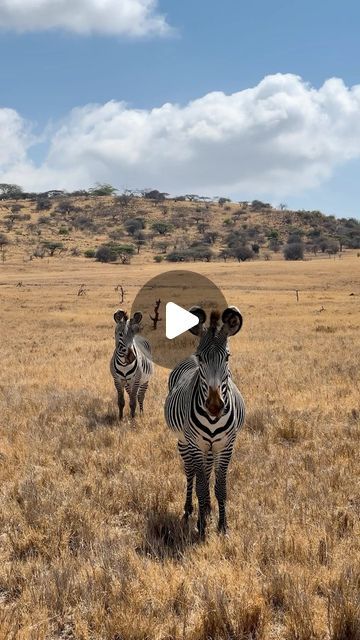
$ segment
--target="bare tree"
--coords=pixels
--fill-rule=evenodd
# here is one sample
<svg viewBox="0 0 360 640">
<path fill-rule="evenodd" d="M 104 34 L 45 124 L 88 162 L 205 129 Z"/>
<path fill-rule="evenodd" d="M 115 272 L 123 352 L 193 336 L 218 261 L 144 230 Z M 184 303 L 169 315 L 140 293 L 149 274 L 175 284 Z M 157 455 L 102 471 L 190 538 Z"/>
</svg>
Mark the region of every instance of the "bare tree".
<svg viewBox="0 0 360 640">
<path fill-rule="evenodd" d="M 161 319 L 159 316 L 159 309 L 161 302 L 161 300 L 159 299 L 157 300 L 156 300 L 154 308 L 154 316 L 151 316 L 150 314 L 150 319 L 152 320 L 153 324 L 153 329 L 156 330 L 158 322 L 162 320 Z"/>
</svg>

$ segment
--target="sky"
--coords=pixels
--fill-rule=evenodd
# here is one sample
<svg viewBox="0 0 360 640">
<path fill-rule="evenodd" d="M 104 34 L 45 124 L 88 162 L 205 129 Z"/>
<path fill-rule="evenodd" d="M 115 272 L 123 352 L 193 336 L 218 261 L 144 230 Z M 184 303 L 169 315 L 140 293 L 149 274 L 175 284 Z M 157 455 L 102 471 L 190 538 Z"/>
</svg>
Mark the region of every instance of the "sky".
<svg viewBox="0 0 360 640">
<path fill-rule="evenodd" d="M 0 0 L 0 182 L 14 182 L 29 190 L 88 188 L 98 182 L 110 182 L 118 188 L 157 188 L 175 195 L 190 193 L 213 196 L 227 196 L 237 200 L 263 199 L 274 204 L 283 202 L 293 209 L 319 209 L 338 216 L 360 217 L 358 178 L 360 171 L 360 43 L 360 4 L 354 1 L 255 0 L 251 3 L 238 0 L 61 0 Z"/>
</svg>

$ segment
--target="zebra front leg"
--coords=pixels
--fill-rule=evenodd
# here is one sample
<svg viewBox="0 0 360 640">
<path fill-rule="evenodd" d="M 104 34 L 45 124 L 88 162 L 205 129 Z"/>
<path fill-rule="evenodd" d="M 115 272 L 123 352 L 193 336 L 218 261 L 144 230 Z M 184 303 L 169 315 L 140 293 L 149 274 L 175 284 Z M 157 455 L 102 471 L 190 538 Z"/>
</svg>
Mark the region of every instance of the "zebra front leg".
<svg viewBox="0 0 360 640">
<path fill-rule="evenodd" d="M 201 539 L 205 538 L 206 523 L 207 509 L 210 502 L 209 488 L 209 484 L 207 480 L 205 463 L 202 453 L 198 453 L 195 462 L 196 484 L 196 490 L 198 501 L 198 523 L 197 523 L 199 534 Z"/>
<path fill-rule="evenodd" d="M 148 382 L 147 382 L 140 385 L 138 393 L 138 401 L 139 405 L 140 413 L 143 413 L 143 407 L 145 395 L 148 387 Z"/>
<path fill-rule="evenodd" d="M 206 479 L 208 487 L 209 487 L 210 478 L 213 465 L 213 455 L 212 451 L 209 451 L 207 456 L 205 468 Z M 208 500 L 206 504 L 206 513 L 208 516 L 211 512 L 211 507 L 210 492 L 209 490 L 208 496 Z"/>
<path fill-rule="evenodd" d="M 120 385 L 116 385 L 116 386 L 118 398 L 119 421 L 123 419 L 123 414 L 125 403 L 124 394 L 124 390 L 122 386 Z"/>
<path fill-rule="evenodd" d="M 227 483 L 227 472 L 231 456 L 231 449 L 223 452 L 216 461 L 215 466 L 215 495 L 218 502 L 219 513 L 218 528 L 218 533 L 226 533 L 227 527 L 226 511 Z"/>
<path fill-rule="evenodd" d="M 129 397 L 130 412 L 131 418 L 135 418 L 136 412 L 137 395 L 137 391 L 131 391 Z"/>
<path fill-rule="evenodd" d="M 184 468 L 187 482 L 186 499 L 184 507 L 184 518 L 186 522 L 193 511 L 192 496 L 193 486 L 193 482 L 195 474 L 195 470 L 192 461 L 188 445 L 182 442 L 178 442 L 178 449 L 181 456 L 184 464 Z"/>
</svg>

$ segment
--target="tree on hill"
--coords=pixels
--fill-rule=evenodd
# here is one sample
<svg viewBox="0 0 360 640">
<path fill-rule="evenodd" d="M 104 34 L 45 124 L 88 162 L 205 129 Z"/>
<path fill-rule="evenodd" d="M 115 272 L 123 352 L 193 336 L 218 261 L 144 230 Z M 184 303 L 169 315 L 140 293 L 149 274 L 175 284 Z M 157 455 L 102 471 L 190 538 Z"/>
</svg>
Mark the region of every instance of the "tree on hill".
<svg viewBox="0 0 360 640">
<path fill-rule="evenodd" d="M 13 184 L 4 183 L 0 183 L 0 200 L 11 199 L 17 199 L 21 198 L 23 194 L 23 190 L 19 185 Z"/>
<path fill-rule="evenodd" d="M 106 183 L 96 183 L 96 186 L 89 189 L 88 191 L 91 196 L 112 196 L 119 190 L 111 185 L 112 184 Z"/>
<path fill-rule="evenodd" d="M 160 235 L 164 235 L 168 233 L 172 229 L 171 225 L 167 222 L 159 221 L 155 221 L 151 226 L 151 227 L 154 231 Z"/>
<path fill-rule="evenodd" d="M 60 254 L 64 249 L 64 247 L 63 243 L 54 241 L 45 241 L 41 243 L 43 248 L 52 258 L 57 250 Z"/>
<path fill-rule="evenodd" d="M 144 218 L 138 217 L 136 218 L 129 218 L 129 219 L 125 221 L 124 226 L 125 229 L 129 235 L 134 235 L 139 231 L 144 229 L 145 227 L 145 222 Z"/>
<path fill-rule="evenodd" d="M 156 202 L 163 202 L 169 194 L 165 192 L 161 192 L 155 189 L 151 190 L 144 190 L 143 193 L 143 197 L 146 199 L 152 200 Z"/>
<path fill-rule="evenodd" d="M 218 200 L 218 203 L 220 207 L 222 207 L 227 203 L 231 202 L 232 201 L 228 198 L 224 197 L 220 197 Z"/>
</svg>

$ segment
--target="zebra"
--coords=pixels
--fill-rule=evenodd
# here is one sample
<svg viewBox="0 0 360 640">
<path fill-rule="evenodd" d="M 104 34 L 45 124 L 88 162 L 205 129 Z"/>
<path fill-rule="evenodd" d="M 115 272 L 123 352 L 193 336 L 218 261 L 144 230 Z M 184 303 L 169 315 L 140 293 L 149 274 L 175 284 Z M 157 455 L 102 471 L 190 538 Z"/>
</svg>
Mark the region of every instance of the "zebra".
<svg viewBox="0 0 360 640">
<path fill-rule="evenodd" d="M 189 330 L 200 338 L 196 353 L 179 363 L 169 375 L 168 394 L 164 406 L 165 419 L 170 429 L 179 434 L 178 449 L 183 461 L 187 482 L 186 499 L 184 507 L 184 519 L 187 521 L 193 510 L 192 499 L 193 481 L 196 476 L 196 492 L 199 506 L 197 526 L 200 537 L 205 537 L 206 517 L 211 511 L 209 483 L 212 467 L 215 466 L 215 493 L 219 508 L 218 531 L 225 533 L 227 529 L 226 510 L 226 484 L 227 472 L 236 436 L 244 422 L 245 416 L 245 406 L 243 398 L 232 379 L 228 364 L 230 354 L 227 345 L 228 337 L 235 335 L 242 327 L 242 315 L 236 307 L 229 307 L 221 314 L 222 326 L 219 327 L 220 315 L 219 311 L 211 311 L 209 327 L 205 329 L 206 313 L 201 307 L 191 307 L 190 312 L 198 316 L 199 324 Z"/>
<path fill-rule="evenodd" d="M 133 318 L 129 319 L 127 313 L 121 309 L 114 313 L 114 319 L 116 323 L 115 332 L 115 349 L 110 364 L 110 369 L 118 395 L 119 420 L 123 419 L 123 413 L 125 404 L 124 393 L 124 388 L 127 392 L 130 400 L 130 408 L 131 418 L 135 417 L 137 400 L 138 401 L 141 414 L 143 410 L 144 399 L 150 378 L 153 372 L 153 365 L 151 355 L 151 348 L 149 342 L 138 335 L 142 318 L 142 313 L 138 312 L 134 313 Z"/>
</svg>

